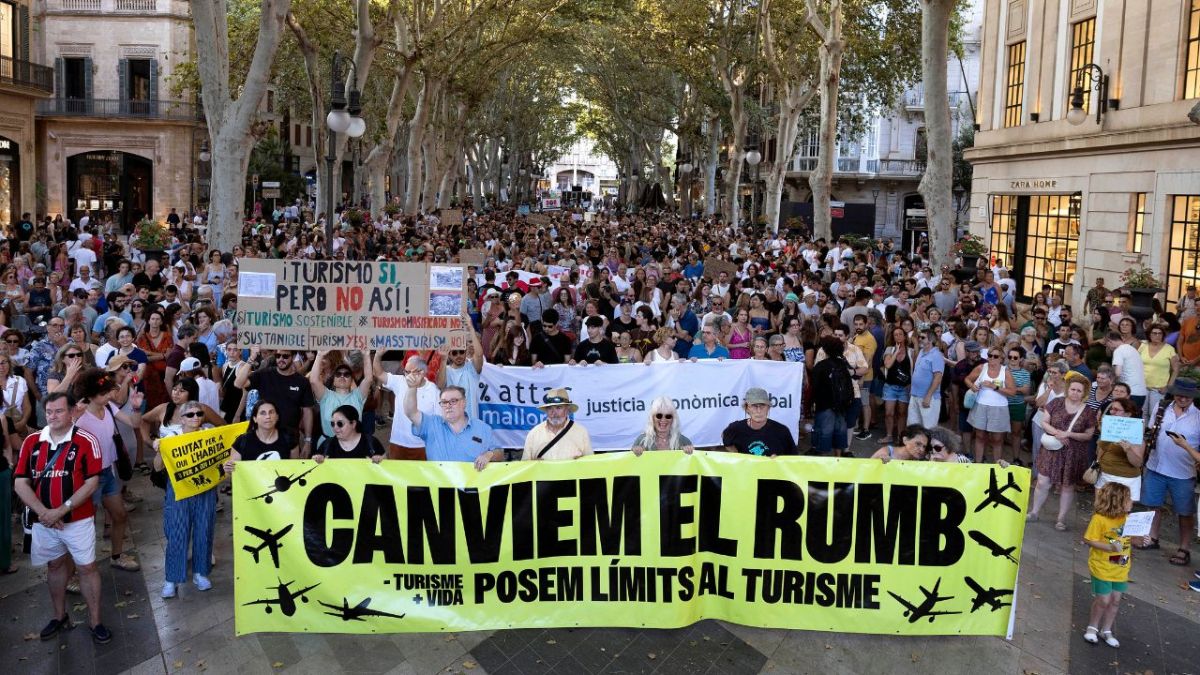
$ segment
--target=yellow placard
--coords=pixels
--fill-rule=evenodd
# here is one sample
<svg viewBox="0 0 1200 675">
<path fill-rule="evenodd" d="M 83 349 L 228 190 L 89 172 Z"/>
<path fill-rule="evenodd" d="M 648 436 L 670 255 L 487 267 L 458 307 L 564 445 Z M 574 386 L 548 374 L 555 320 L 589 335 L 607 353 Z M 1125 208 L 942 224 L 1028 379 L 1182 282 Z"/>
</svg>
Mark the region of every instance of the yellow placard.
<svg viewBox="0 0 1200 675">
<path fill-rule="evenodd" d="M 161 438 L 159 445 L 159 452 L 173 487 L 176 500 L 183 499 L 208 491 L 227 477 L 221 465 L 230 457 L 230 450 L 235 439 L 247 431 L 248 421 L 186 434 Z"/>
<path fill-rule="evenodd" d="M 350 633 L 455 631 L 506 628 L 613 626 L 672 628 L 710 617 L 754 626 L 864 633 L 1004 635 L 1008 626 L 1021 549 L 1030 473 L 1025 469 L 921 462 L 796 457 L 768 459 L 722 453 L 649 452 L 640 457 L 620 452 L 572 461 L 493 464 L 479 473 L 468 463 L 354 460 L 243 462 L 234 475 L 236 632 L 242 634 L 264 631 Z"/>
</svg>

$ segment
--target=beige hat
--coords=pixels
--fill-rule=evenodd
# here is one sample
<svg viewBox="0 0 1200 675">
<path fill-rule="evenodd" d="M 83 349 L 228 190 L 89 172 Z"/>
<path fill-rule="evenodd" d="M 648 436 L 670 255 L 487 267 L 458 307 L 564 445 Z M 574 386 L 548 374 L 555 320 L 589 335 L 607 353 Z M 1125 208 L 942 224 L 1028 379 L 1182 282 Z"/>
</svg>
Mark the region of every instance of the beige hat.
<svg viewBox="0 0 1200 675">
<path fill-rule="evenodd" d="M 543 403 L 537 407 L 543 410 L 547 408 L 558 406 L 569 406 L 570 412 L 574 413 L 578 410 L 578 406 L 569 399 L 569 390 L 565 388 L 556 388 L 548 391 L 543 398 Z"/>
</svg>

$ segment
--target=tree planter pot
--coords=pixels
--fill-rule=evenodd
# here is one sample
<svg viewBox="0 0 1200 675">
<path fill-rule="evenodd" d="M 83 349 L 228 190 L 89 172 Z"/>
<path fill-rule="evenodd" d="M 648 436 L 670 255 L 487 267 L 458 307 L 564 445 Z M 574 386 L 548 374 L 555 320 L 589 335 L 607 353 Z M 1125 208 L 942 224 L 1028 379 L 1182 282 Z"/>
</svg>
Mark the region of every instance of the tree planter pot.
<svg viewBox="0 0 1200 675">
<path fill-rule="evenodd" d="M 1153 300 L 1157 294 L 1166 291 L 1162 288 L 1126 288 L 1131 297 L 1130 314 L 1137 322 L 1136 331 L 1139 336 L 1145 337 L 1143 325 L 1146 320 L 1153 316 Z"/>
<path fill-rule="evenodd" d="M 978 263 L 980 256 L 971 254 L 963 253 L 961 257 L 963 261 L 962 267 L 951 270 L 958 284 L 970 282 L 973 283 L 977 275 Z"/>
</svg>

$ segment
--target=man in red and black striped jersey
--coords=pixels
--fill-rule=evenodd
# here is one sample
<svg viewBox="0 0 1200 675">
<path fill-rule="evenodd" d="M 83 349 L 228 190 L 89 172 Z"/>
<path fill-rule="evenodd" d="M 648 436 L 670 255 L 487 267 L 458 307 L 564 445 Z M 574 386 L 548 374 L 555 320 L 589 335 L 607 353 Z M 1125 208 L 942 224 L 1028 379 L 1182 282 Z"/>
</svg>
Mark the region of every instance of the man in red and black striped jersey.
<svg viewBox="0 0 1200 675">
<path fill-rule="evenodd" d="M 101 644 L 112 641 L 112 633 L 100 621 L 100 577 L 95 562 L 95 507 L 92 496 L 99 485 L 102 462 L 100 445 L 92 435 L 75 427 L 72 421 L 73 400 L 65 393 L 52 393 L 45 398 L 46 428 L 28 436 L 23 443 L 15 469 L 15 492 L 38 517 L 32 528 L 31 558 L 34 565 L 48 565 L 48 585 L 55 615 L 40 634 L 45 641 L 73 626 L 66 608 L 66 587 L 70 571 L 67 560 L 69 555 L 79 573 L 81 588 L 89 609 L 89 623 L 94 641 Z"/>
</svg>

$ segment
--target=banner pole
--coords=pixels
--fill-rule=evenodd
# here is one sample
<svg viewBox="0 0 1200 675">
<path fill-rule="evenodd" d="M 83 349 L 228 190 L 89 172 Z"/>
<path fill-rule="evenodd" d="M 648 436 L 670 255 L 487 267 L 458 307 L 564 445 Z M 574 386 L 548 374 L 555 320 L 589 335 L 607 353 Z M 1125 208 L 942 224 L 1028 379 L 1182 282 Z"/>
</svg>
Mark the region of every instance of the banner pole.
<svg viewBox="0 0 1200 675">
<path fill-rule="evenodd" d="M 1005 640 L 1011 642 L 1013 638 L 1018 598 L 1020 576 L 1019 575 L 1019 563 L 1017 573 L 1015 580 L 1012 598 L 1012 604 L 1010 608 L 1010 613 Z"/>
</svg>

